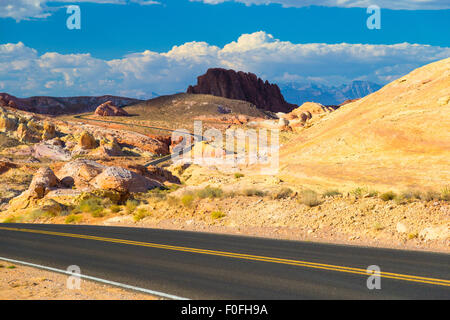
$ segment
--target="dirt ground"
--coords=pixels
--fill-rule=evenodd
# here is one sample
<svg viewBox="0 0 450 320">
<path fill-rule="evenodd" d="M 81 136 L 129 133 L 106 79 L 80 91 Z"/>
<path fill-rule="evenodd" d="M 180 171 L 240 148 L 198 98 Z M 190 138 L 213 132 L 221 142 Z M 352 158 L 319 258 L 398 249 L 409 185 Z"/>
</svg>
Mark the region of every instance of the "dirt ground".
<svg viewBox="0 0 450 320">
<path fill-rule="evenodd" d="M 66 275 L 43 270 L 31 267 L 14 264 L 0 260 L 0 300 L 155 300 L 159 298 L 149 295 L 130 291 L 119 288 L 98 283 L 91 281 L 81 280 L 80 289 L 68 289 L 67 284 L 68 276 Z"/>
</svg>

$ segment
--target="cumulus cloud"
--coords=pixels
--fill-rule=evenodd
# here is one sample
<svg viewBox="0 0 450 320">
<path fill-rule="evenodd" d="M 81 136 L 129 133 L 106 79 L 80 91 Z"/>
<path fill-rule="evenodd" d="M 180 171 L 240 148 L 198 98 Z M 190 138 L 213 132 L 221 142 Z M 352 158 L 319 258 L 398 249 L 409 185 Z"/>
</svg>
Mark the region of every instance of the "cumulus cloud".
<svg viewBox="0 0 450 320">
<path fill-rule="evenodd" d="M 279 4 L 285 7 L 303 7 L 315 5 L 315 6 L 338 7 L 350 8 L 355 7 L 367 8 L 372 5 L 377 5 L 382 8 L 397 10 L 429 10 L 450 9 L 450 4 L 448 0 L 398 0 L 394 1 L 390 0 L 191 0 L 189 1 L 203 2 L 207 4 L 213 4 L 213 5 L 231 1 L 236 2 L 243 3 L 247 5 L 258 5 Z"/>
<path fill-rule="evenodd" d="M 244 35 L 221 48 L 204 42 L 189 42 L 179 46 L 174 46 L 170 51 L 159 53 L 148 50 L 127 55 L 119 59 L 107 60 L 98 59 L 89 54 L 62 54 L 51 52 L 39 55 L 37 51 L 21 43 L 0 45 L 0 89 L 19 96 L 46 95 L 66 96 L 71 95 L 94 95 L 111 94 L 145 98 L 150 96 L 152 92 L 167 94 L 183 91 L 210 67 L 221 67 L 255 73 L 264 79 L 274 82 L 285 82 L 309 80 L 333 84 L 346 83 L 356 79 L 373 81 L 383 84 L 401 76 L 422 65 L 450 56 L 450 48 L 405 43 L 388 45 L 352 44 L 325 44 L 321 43 L 299 44 L 279 40 L 262 31 Z"/>
<path fill-rule="evenodd" d="M 0 0 L 0 18 L 12 18 L 18 21 L 33 18 L 44 18 L 49 16 L 53 10 L 59 9 L 56 7 L 51 7 L 46 4 L 59 3 L 71 3 L 69 4 L 85 3 L 116 4 L 137 3 L 143 5 L 147 5 L 160 4 L 160 2 L 151 0 Z"/>
</svg>

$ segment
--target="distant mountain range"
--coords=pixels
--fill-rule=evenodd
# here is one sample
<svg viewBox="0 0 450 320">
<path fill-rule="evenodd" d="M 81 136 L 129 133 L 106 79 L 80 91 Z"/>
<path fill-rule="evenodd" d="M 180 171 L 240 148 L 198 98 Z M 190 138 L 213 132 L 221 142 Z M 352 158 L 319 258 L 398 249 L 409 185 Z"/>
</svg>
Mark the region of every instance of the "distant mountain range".
<svg viewBox="0 0 450 320">
<path fill-rule="evenodd" d="M 338 105 L 347 100 L 362 98 L 382 88 L 382 86 L 378 84 L 366 81 L 354 81 L 349 84 L 338 86 L 329 86 L 311 82 L 309 83 L 292 83 L 280 84 L 280 89 L 286 101 L 299 105 L 303 104 L 305 102 L 317 102 L 326 105 Z"/>
<path fill-rule="evenodd" d="M 143 101 L 137 99 L 107 95 L 103 96 L 91 96 L 69 97 L 56 97 L 38 96 L 27 98 L 20 98 L 4 93 L 0 93 L 0 106 L 7 106 L 30 112 L 53 115 L 72 114 L 94 111 L 99 105 L 107 101 L 112 101 L 114 105 L 121 107 L 124 106 L 137 103 Z"/>
</svg>

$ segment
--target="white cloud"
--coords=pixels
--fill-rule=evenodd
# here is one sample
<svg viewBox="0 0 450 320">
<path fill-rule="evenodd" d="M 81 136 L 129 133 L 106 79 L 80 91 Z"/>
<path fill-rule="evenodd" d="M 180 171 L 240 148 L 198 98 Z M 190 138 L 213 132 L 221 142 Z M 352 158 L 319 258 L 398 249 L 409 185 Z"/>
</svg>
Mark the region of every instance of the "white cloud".
<svg viewBox="0 0 450 320">
<path fill-rule="evenodd" d="M 334 84 L 344 83 L 357 79 L 369 80 L 383 84 L 401 76 L 422 65 L 450 56 L 450 48 L 405 43 L 389 45 L 347 44 L 324 44 L 320 43 L 298 44 L 279 40 L 262 31 L 244 35 L 221 48 L 204 42 L 191 42 L 176 46 L 167 52 L 160 53 L 147 50 L 127 55 L 119 59 L 109 60 L 98 59 L 88 54 L 62 54 L 50 52 L 40 55 L 33 49 L 26 46 L 22 43 L 0 45 L 0 87 L 4 91 L 20 96 L 45 95 L 63 96 L 76 95 L 94 95 L 111 94 L 145 98 L 153 92 L 164 94 L 185 91 L 188 85 L 195 83 L 197 76 L 204 73 L 209 67 L 221 67 L 255 73 L 264 79 L 275 82 L 311 80 Z"/>
<path fill-rule="evenodd" d="M 73 4 L 82 3 L 117 4 L 135 3 L 143 5 L 149 5 L 160 4 L 160 2 L 151 0 L 0 0 L 0 18 L 12 18 L 18 21 L 33 18 L 43 18 L 47 17 L 52 13 L 50 12 L 59 8 L 47 6 L 47 4 L 58 3 L 68 3 Z"/>
<path fill-rule="evenodd" d="M 256 5 L 279 4 L 283 5 L 285 7 L 303 7 L 315 5 L 315 6 L 338 7 L 350 8 L 355 7 L 367 8 L 371 5 L 377 5 L 382 8 L 398 10 L 429 10 L 450 9 L 450 4 L 448 0 L 189 0 L 193 2 L 198 2 L 198 1 L 213 5 L 231 1 L 236 2 L 243 3 L 247 5 Z"/>
</svg>

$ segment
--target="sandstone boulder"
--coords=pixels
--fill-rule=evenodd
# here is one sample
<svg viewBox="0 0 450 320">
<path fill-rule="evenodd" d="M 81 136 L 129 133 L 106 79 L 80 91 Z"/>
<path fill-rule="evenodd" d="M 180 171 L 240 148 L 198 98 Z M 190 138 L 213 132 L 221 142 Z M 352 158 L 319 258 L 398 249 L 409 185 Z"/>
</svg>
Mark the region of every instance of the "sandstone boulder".
<svg viewBox="0 0 450 320">
<path fill-rule="evenodd" d="M 93 135 L 86 131 L 83 131 L 79 139 L 79 146 L 80 148 L 85 150 L 88 149 L 94 149 L 98 147 L 97 141 L 95 139 Z"/>
<path fill-rule="evenodd" d="M 45 168 L 40 168 L 34 176 L 27 192 L 28 197 L 40 199 L 44 197 L 51 189 L 59 187 L 60 183 L 59 180 L 51 169 L 47 167 L 43 167 Z"/>
<path fill-rule="evenodd" d="M 58 161 L 67 161 L 71 159 L 71 153 L 65 150 L 61 145 L 57 145 L 47 142 L 43 142 L 33 146 L 33 156 L 38 159 L 46 158 Z"/>
<path fill-rule="evenodd" d="M 123 193 L 128 193 L 145 192 L 155 187 L 160 186 L 160 184 L 154 181 L 152 181 L 136 173 L 123 168 L 117 167 L 108 167 L 100 174 L 93 180 L 92 185 L 96 188 L 106 190 L 114 190 Z"/>
<path fill-rule="evenodd" d="M 17 121 L 14 119 L 9 117 L 5 114 L 1 114 L 3 115 L 0 115 L 0 132 L 5 132 L 12 131 L 16 130 L 17 126 Z"/>
<path fill-rule="evenodd" d="M 128 116 L 128 113 L 124 110 L 114 105 L 112 101 L 108 101 L 104 103 L 100 105 L 99 105 L 95 111 L 95 115 L 102 116 Z"/>
<path fill-rule="evenodd" d="M 21 142 L 30 143 L 35 143 L 40 141 L 40 137 L 38 133 L 32 129 L 28 127 L 28 125 L 24 123 L 20 123 L 17 129 L 16 133 L 17 137 Z"/>
<path fill-rule="evenodd" d="M 52 139 L 56 137 L 56 129 L 55 125 L 49 122 L 45 122 L 43 128 L 42 140 L 48 140 Z"/>
<path fill-rule="evenodd" d="M 91 180 L 92 180 L 107 168 L 107 167 L 96 162 L 91 160 L 78 159 L 67 163 L 57 172 L 57 176 L 62 180 L 69 177 L 73 179 L 73 185 L 80 189 L 89 189 Z"/>
</svg>

